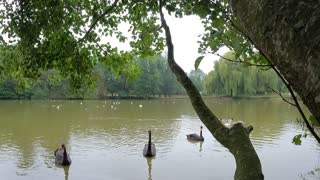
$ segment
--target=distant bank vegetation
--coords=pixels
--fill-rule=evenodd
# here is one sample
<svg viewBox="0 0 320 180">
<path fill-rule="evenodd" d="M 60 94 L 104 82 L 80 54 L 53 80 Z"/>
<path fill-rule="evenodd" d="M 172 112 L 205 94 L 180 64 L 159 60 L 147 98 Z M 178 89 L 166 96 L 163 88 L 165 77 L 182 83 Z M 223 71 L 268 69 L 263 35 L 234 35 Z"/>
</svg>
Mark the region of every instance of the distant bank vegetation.
<svg viewBox="0 0 320 180">
<path fill-rule="evenodd" d="M 165 58 L 161 56 L 157 56 L 149 59 L 140 59 L 135 61 L 135 66 L 131 67 L 130 71 L 119 74 L 115 74 L 109 67 L 101 64 L 96 65 L 95 69 L 92 75 L 96 80 L 90 87 L 83 87 L 79 89 L 75 89 L 71 88 L 69 79 L 64 79 L 56 70 L 44 71 L 37 81 L 32 81 L 24 80 L 24 84 L 12 77 L 0 76 L 0 98 L 5 99 L 75 99 L 90 98 L 94 99 L 117 98 L 140 98 L 167 97 L 179 95 L 186 95 L 184 90 L 173 75 L 168 66 Z M 281 92 L 286 92 L 285 86 L 273 71 L 265 71 L 255 67 L 246 67 L 242 64 L 230 62 L 221 59 L 216 61 L 212 71 L 206 74 L 199 69 L 190 71 L 189 76 L 199 90 L 203 95 L 214 96 L 228 96 L 232 97 L 251 96 L 259 96 L 272 93 L 272 89 Z"/>
</svg>

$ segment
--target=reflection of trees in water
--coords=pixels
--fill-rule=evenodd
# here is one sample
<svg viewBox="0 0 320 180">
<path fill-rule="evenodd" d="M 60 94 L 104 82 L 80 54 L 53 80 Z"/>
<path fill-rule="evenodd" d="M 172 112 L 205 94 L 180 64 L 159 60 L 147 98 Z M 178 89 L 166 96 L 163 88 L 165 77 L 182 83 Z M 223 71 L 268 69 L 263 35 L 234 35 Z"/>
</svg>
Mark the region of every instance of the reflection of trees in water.
<svg viewBox="0 0 320 180">
<path fill-rule="evenodd" d="M 10 139 L 10 142 L 18 146 L 19 153 L 18 164 L 18 168 L 24 169 L 32 166 L 35 162 L 36 156 L 42 153 L 41 147 L 52 156 L 53 152 L 57 145 L 68 140 L 69 138 L 69 132 L 68 123 L 62 119 L 63 115 L 57 117 L 57 109 L 51 108 L 51 102 L 47 103 L 42 101 L 7 101 L 9 102 L 0 104 L 1 108 L 0 112 L 2 116 L 2 120 L 0 123 L 1 128 L 0 130 L 0 134 Z M 14 111 L 14 113 L 10 112 Z"/>
<path fill-rule="evenodd" d="M 31 167 L 35 162 L 34 158 L 37 154 L 39 146 L 47 164 L 52 162 L 48 160 L 53 156 L 53 150 L 63 143 L 68 145 L 71 136 L 86 137 L 91 136 L 99 139 L 107 145 L 118 147 L 122 145 L 139 151 L 138 154 L 142 154 L 142 147 L 148 140 L 147 130 L 152 129 L 153 139 L 157 146 L 167 146 L 162 153 L 170 151 L 172 142 L 175 140 L 176 134 L 179 127 L 179 121 L 175 121 L 185 110 L 185 106 L 189 106 L 183 101 L 176 102 L 171 100 L 154 100 L 132 101 L 127 101 L 31 101 L 7 101 L 0 103 L 0 112 L 2 116 L 0 135 L 6 139 L 10 139 L 3 142 L 10 142 L 16 145 L 21 155 L 19 159 L 18 166 L 21 168 Z M 118 108 L 112 110 L 111 105 Z M 114 102 L 121 102 L 115 105 Z M 139 105 L 142 105 L 141 109 Z"/>
<path fill-rule="evenodd" d="M 62 143 L 66 143 L 70 153 L 72 146 L 68 143 L 72 137 L 77 140 L 72 142 L 82 143 L 81 146 L 86 145 L 93 147 L 101 146 L 108 151 L 116 151 L 116 153 L 142 154 L 142 150 L 143 146 L 148 140 L 147 130 L 152 130 L 153 137 L 152 138 L 157 147 L 158 153 L 163 154 L 172 150 L 172 145 L 176 139 L 178 131 L 180 127 L 180 121 L 176 121 L 183 115 L 192 116 L 196 115 L 188 99 L 171 100 L 152 100 L 90 101 L 21 101 L 0 101 L 0 112 L 2 116 L 0 123 L 1 128 L 0 131 L 1 143 L 8 144 L 12 143 L 17 147 L 20 155 L 17 166 L 24 168 L 32 167 L 36 160 L 37 152 L 41 150 L 47 164 L 53 163 L 50 158 L 53 158 L 53 150 Z M 207 99 L 209 106 L 221 118 L 232 118 L 244 121 L 248 125 L 253 125 L 255 129 L 252 134 L 256 138 L 261 138 L 273 136 L 279 136 L 284 125 L 290 119 L 295 119 L 298 115 L 294 108 L 277 99 L 232 100 L 228 99 Z M 200 152 L 202 144 L 199 144 Z M 58 110 L 57 105 L 61 105 Z"/>
<path fill-rule="evenodd" d="M 77 135 L 83 137 L 88 136 L 95 136 L 97 133 L 104 136 L 102 144 L 105 144 L 106 148 L 113 149 L 111 148 L 116 148 L 118 153 L 122 151 L 124 153 L 130 149 L 129 154 L 141 154 L 141 148 L 148 140 L 147 130 L 152 130 L 152 141 L 156 144 L 158 152 L 163 153 L 171 151 L 172 145 L 177 136 L 177 131 L 180 127 L 180 122 L 176 120 L 184 110 L 185 103 L 184 102 L 178 105 L 173 101 L 161 100 L 148 100 L 132 101 L 128 101 L 111 101 L 106 104 L 104 108 L 99 105 L 98 109 L 95 105 L 88 105 L 89 116 L 87 121 L 81 121 L 79 126 L 76 127 L 73 131 L 78 131 Z M 87 127 L 82 130 L 81 127 Z"/>
<path fill-rule="evenodd" d="M 155 158 L 153 157 L 146 157 L 148 168 L 148 180 L 152 180 L 152 160 Z"/>
<path fill-rule="evenodd" d="M 251 125 L 255 128 L 252 134 L 255 138 L 274 137 L 279 136 L 282 131 L 284 126 L 290 121 L 287 120 L 294 120 L 298 117 L 300 117 L 295 108 L 282 101 L 281 99 L 241 99 L 235 100 L 227 98 L 223 98 L 219 99 L 207 99 L 208 106 L 217 114 L 219 118 L 224 118 L 228 119 L 232 118 L 236 121 L 244 121 L 246 126 Z"/>
</svg>

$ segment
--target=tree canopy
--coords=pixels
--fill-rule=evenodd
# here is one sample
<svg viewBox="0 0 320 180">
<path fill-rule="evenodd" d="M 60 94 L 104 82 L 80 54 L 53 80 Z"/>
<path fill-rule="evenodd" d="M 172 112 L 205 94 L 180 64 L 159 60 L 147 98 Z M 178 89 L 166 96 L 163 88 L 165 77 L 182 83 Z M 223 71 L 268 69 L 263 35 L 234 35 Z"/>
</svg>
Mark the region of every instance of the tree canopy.
<svg viewBox="0 0 320 180">
<path fill-rule="evenodd" d="M 61 72 L 61 76 L 70 78 L 74 87 L 79 88 L 83 84 L 89 84 L 92 82 L 91 73 L 95 64 L 98 62 L 104 63 L 110 66 L 113 72 L 131 73 L 123 70 L 132 65 L 131 62 L 137 55 L 142 57 L 159 53 L 163 48 L 163 38 L 159 38 L 159 25 L 156 24 L 157 14 L 149 13 L 150 7 L 144 5 L 143 1 L 121 1 L 117 0 L 113 1 L 76 1 L 72 0 L 68 1 L 54 0 L 46 1 L 32 0 L 30 1 L 3 1 L 2 6 L 4 7 L 0 12 L 0 20 L 3 25 L 0 29 L 1 33 L 2 60 L 0 66 L 4 73 L 9 73 L 16 76 L 21 76 L 35 79 L 40 76 L 41 72 L 53 68 Z M 121 51 L 116 47 L 112 46 L 110 42 L 104 41 L 102 37 L 107 38 L 116 37 L 121 42 L 129 40 L 133 51 Z M 125 22 L 131 25 L 129 30 L 133 36 L 129 39 L 123 35 L 123 29 L 119 29 L 119 25 Z M 14 74 L 10 72 L 19 72 Z"/>
<path fill-rule="evenodd" d="M 204 86 L 206 94 L 211 94 L 227 96 L 246 96 L 261 95 L 270 94 L 274 91 L 281 92 L 288 92 L 284 84 L 274 71 L 270 70 L 264 70 L 258 67 L 247 67 L 243 64 L 227 61 L 222 58 L 220 60 L 215 62 L 214 70 L 210 71 L 206 77 L 204 82 Z M 234 55 L 230 52 L 222 56 L 234 59 Z"/>
</svg>

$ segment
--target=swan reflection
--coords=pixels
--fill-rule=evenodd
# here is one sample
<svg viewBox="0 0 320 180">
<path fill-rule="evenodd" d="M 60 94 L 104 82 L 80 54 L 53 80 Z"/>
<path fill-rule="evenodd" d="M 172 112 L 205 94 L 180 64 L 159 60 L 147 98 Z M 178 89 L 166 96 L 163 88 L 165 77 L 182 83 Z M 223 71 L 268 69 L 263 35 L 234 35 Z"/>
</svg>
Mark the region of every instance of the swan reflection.
<svg viewBox="0 0 320 180">
<path fill-rule="evenodd" d="M 148 180 L 152 180 L 152 159 L 153 161 L 154 157 L 146 157 L 147 161 L 148 169 Z"/>
<path fill-rule="evenodd" d="M 202 152 L 202 146 L 204 142 L 205 141 L 200 141 L 188 140 L 189 143 L 194 144 L 198 144 L 199 142 L 199 152 Z"/>
<path fill-rule="evenodd" d="M 63 169 L 64 167 L 65 180 L 68 180 L 69 172 L 69 167 L 71 166 L 64 166 Z"/>
</svg>

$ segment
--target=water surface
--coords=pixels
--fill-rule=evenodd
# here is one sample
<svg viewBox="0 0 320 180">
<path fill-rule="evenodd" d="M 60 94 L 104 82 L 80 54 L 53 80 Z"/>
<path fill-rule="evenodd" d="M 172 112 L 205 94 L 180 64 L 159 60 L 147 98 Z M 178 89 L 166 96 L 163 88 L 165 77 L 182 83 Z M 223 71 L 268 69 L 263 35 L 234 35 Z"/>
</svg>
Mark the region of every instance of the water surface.
<svg viewBox="0 0 320 180">
<path fill-rule="evenodd" d="M 235 168 L 235 161 L 231 154 L 213 138 L 205 127 L 203 133 L 206 140 L 202 143 L 195 143 L 187 141 L 185 135 L 189 133 L 199 133 L 199 128 L 202 124 L 192 107 L 188 99 L 174 99 L 164 100 L 137 100 L 43 101 L 0 101 L 0 176 L 2 180 L 31 180 L 38 179 L 55 180 L 59 179 L 80 180 L 103 180 L 107 179 L 118 180 L 141 180 L 145 179 L 164 180 L 214 179 L 225 180 L 233 179 Z M 319 175 L 311 175 L 310 171 L 320 167 L 320 147 L 312 137 L 303 138 L 302 145 L 298 146 L 291 143 L 293 136 L 304 132 L 300 125 L 296 124 L 296 119 L 299 115 L 295 108 L 277 99 L 234 100 L 226 99 L 206 99 L 207 104 L 219 117 L 236 121 L 242 121 L 247 125 L 253 125 L 254 129 L 251 138 L 262 163 L 265 179 L 275 180 L 279 179 L 319 179 Z M 61 143 L 65 143 L 73 161 L 72 165 L 68 168 L 55 166 L 53 152 Z M 153 140 L 157 149 L 157 156 L 152 159 L 147 159 L 142 156 L 142 149 L 148 138 L 147 133 L 148 129 L 152 130 Z"/>
</svg>

